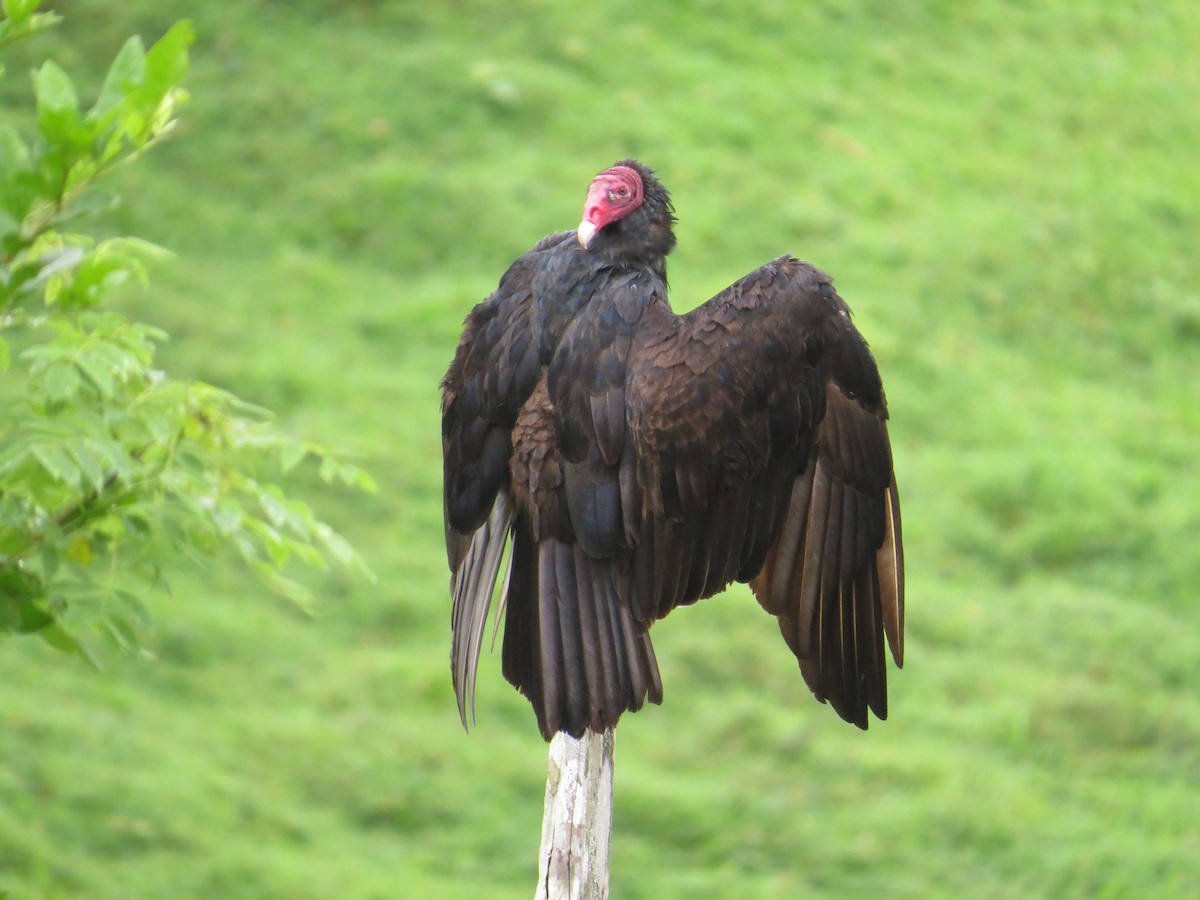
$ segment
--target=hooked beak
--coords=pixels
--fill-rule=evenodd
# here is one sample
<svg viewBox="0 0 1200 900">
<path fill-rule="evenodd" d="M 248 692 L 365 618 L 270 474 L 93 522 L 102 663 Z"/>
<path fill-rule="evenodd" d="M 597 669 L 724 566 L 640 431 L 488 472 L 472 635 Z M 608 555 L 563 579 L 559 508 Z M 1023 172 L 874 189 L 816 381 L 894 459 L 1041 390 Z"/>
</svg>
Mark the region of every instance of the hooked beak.
<svg viewBox="0 0 1200 900">
<path fill-rule="evenodd" d="M 577 237 L 580 245 L 586 250 L 592 241 L 598 229 L 594 223 L 586 219 L 579 224 L 577 231 Z"/>
</svg>

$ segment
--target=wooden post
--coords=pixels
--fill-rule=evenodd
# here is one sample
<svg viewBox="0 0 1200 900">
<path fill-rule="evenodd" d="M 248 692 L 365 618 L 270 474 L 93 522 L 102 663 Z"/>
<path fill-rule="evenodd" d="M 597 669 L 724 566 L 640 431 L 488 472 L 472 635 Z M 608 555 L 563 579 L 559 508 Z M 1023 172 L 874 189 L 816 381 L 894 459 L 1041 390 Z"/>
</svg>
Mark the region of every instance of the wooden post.
<svg viewBox="0 0 1200 900">
<path fill-rule="evenodd" d="M 605 900 L 609 895 L 609 858 L 612 816 L 614 742 L 614 730 L 609 729 L 599 735 L 587 729 L 580 740 L 561 732 L 555 735 L 550 746 L 541 847 L 539 855 L 539 880 L 534 900 Z"/>
</svg>

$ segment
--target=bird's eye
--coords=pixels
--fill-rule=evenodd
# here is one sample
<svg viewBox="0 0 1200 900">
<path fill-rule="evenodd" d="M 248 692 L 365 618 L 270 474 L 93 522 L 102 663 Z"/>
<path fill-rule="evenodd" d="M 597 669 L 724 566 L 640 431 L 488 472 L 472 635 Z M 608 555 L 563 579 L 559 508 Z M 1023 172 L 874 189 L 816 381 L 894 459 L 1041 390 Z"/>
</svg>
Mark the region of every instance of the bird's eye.
<svg viewBox="0 0 1200 900">
<path fill-rule="evenodd" d="M 627 197 L 629 192 L 626 187 L 622 186 L 617 191 L 617 197 L 623 199 Z"/>
</svg>

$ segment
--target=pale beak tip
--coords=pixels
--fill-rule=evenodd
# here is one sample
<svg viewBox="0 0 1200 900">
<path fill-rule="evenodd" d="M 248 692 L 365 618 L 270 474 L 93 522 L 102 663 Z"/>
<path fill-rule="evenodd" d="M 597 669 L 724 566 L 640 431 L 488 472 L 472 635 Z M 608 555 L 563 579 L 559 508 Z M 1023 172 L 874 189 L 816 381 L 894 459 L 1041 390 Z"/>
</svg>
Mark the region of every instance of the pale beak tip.
<svg viewBox="0 0 1200 900">
<path fill-rule="evenodd" d="M 588 248 L 595 235 L 597 229 L 596 225 L 589 221 L 582 221 L 577 230 L 577 236 L 579 243 L 584 249 Z"/>
</svg>

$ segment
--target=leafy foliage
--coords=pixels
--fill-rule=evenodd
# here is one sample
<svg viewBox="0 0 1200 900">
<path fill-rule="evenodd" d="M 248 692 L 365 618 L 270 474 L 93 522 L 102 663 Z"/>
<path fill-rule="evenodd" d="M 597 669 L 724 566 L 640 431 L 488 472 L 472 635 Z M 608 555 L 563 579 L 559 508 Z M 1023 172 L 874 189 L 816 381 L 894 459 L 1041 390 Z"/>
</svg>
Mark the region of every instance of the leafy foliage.
<svg viewBox="0 0 1200 900">
<path fill-rule="evenodd" d="M 205 382 L 173 378 L 155 365 L 156 349 L 167 333 L 107 308 L 116 289 L 131 281 L 146 282 L 146 265 L 166 254 L 156 246 L 132 237 L 97 238 L 78 229 L 82 221 L 113 206 L 95 182 L 113 170 L 130 164 L 173 132 L 186 93 L 182 88 L 193 30 L 181 21 L 149 48 L 136 36 L 121 47 L 92 106 L 84 108 L 73 80 L 57 63 L 48 60 L 35 71 L 36 135 L 26 140 L 12 124 L 0 124 L 0 367 L 8 372 L 0 401 L 0 630 L 36 634 L 60 649 L 92 659 L 84 634 L 97 630 L 128 651 L 136 650 L 148 617 L 139 598 L 147 586 L 164 586 L 170 560 L 183 556 L 206 558 L 231 549 L 270 587 L 304 605 L 311 600 L 307 589 L 284 573 L 291 560 L 322 568 L 328 560 L 363 568 L 354 549 L 307 506 L 259 477 L 264 471 L 288 472 L 308 456 L 319 459 L 321 476 L 328 481 L 369 489 L 368 476 L 316 446 L 278 431 L 267 412 Z M 7 0 L 0 26 L 0 46 L 54 22 L 33 0 Z"/>
</svg>

